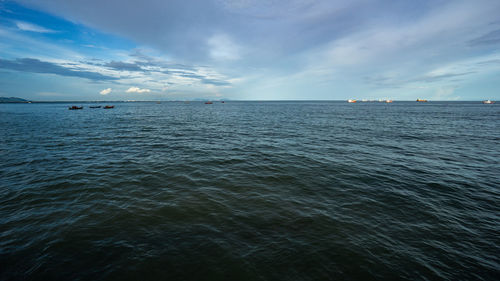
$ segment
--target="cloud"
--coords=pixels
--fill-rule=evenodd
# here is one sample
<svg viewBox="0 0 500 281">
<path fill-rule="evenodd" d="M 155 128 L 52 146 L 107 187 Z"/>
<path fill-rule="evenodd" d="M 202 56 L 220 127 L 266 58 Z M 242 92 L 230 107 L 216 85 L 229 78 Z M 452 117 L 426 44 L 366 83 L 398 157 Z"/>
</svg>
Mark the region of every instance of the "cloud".
<svg viewBox="0 0 500 281">
<path fill-rule="evenodd" d="M 131 87 L 125 92 L 130 93 L 148 93 L 151 91 L 148 89 L 142 89 L 138 87 Z"/>
<path fill-rule="evenodd" d="M 469 42 L 471 46 L 488 45 L 500 44 L 500 29 L 498 30 L 492 31 L 484 35 L 470 41 Z"/>
<path fill-rule="evenodd" d="M 470 72 L 458 73 L 429 73 L 429 74 L 422 77 L 420 77 L 416 78 L 408 82 L 429 82 L 427 83 L 438 82 L 443 80 L 447 80 L 452 78 L 456 78 L 476 73 L 473 71 L 468 71 Z"/>
<path fill-rule="evenodd" d="M 226 35 L 219 34 L 213 36 L 208 39 L 207 43 L 210 49 L 210 55 L 213 59 L 220 60 L 235 60 L 240 58 L 239 52 L 241 48 L 236 44 Z"/>
<path fill-rule="evenodd" d="M 134 58 L 135 62 L 113 61 L 106 63 L 95 64 L 93 61 L 88 64 L 102 66 L 119 71 L 133 71 L 136 78 L 140 77 L 149 78 L 142 81 L 143 83 L 148 81 L 150 86 L 154 88 L 166 88 L 163 86 L 151 86 L 153 84 L 163 83 L 165 85 L 208 85 L 227 87 L 231 84 L 226 77 L 218 73 L 211 68 L 205 66 L 187 65 L 174 62 L 161 57 L 156 57 L 145 55 L 140 49 L 136 49 L 130 56 Z M 129 90 L 131 92 L 138 91 L 134 89 Z M 137 83 L 132 81 L 130 82 Z"/>
<path fill-rule="evenodd" d="M 231 85 L 231 83 L 226 81 L 219 80 L 213 79 L 208 79 L 204 78 L 200 81 L 204 84 L 218 86 L 227 86 Z"/>
<path fill-rule="evenodd" d="M 0 69 L 5 69 L 25 72 L 38 73 L 54 74 L 62 76 L 85 78 L 90 80 L 99 81 L 105 81 L 116 80 L 116 78 L 110 76 L 104 75 L 98 72 L 95 72 L 78 69 L 75 68 L 73 69 L 68 68 L 55 63 L 43 61 L 37 59 L 31 58 L 18 58 L 14 60 L 6 60 L 0 58 Z"/>
<path fill-rule="evenodd" d="M 100 92 L 101 95 L 106 95 L 112 92 L 112 89 L 110 88 L 106 88 L 108 89 L 105 89 L 101 91 Z"/>
<path fill-rule="evenodd" d="M 58 31 L 56 31 L 39 26 L 34 24 L 20 21 L 18 21 L 17 20 L 16 25 L 20 30 L 25 31 L 35 32 L 42 33 L 54 33 Z"/>
<path fill-rule="evenodd" d="M 415 84 L 419 85 L 436 84 L 453 81 L 455 82 L 464 80 L 466 76 L 471 75 L 477 73 L 474 71 L 470 71 L 457 73 L 436 71 L 431 71 L 431 72 L 424 74 L 417 75 L 413 77 L 406 78 L 398 76 L 390 76 L 378 75 L 368 76 L 364 77 L 363 81 L 371 85 L 375 86 L 379 88 L 399 88 Z"/>
<path fill-rule="evenodd" d="M 110 62 L 105 64 L 104 66 L 120 71 L 141 71 L 143 70 L 140 66 L 135 63 L 130 63 L 119 61 L 112 61 Z"/>
<path fill-rule="evenodd" d="M 10 60 L 0 58 L 0 69 L 37 73 L 43 73 L 84 78 L 94 81 L 101 81 L 105 82 L 110 81 L 114 83 L 125 85 L 137 85 L 128 89 L 126 93 L 149 93 L 153 91 L 166 91 L 161 89 L 166 89 L 168 84 L 169 91 L 173 90 L 200 91 L 209 85 L 213 86 L 226 88 L 231 85 L 227 78 L 211 68 L 203 66 L 190 66 L 167 61 L 160 57 L 148 57 L 147 60 L 139 59 L 133 62 L 119 61 L 115 60 L 107 61 L 85 58 L 74 61 L 70 60 L 44 61 L 33 58 L 19 58 Z M 130 75 L 123 75 L 122 71 L 131 71 Z M 104 91 L 100 94 L 108 94 L 109 92 Z"/>
<path fill-rule="evenodd" d="M 432 99 L 435 100 L 459 100 L 462 98 L 459 96 L 455 96 L 454 93 L 456 89 L 456 87 L 441 87 L 436 90 Z"/>
</svg>

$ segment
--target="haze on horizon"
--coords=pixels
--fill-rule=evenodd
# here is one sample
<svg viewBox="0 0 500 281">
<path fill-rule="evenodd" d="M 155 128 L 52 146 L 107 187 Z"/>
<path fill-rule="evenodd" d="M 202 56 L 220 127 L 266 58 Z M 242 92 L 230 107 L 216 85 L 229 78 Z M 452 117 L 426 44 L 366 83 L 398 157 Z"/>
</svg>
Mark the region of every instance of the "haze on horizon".
<svg viewBox="0 0 500 281">
<path fill-rule="evenodd" d="M 464 1 L 378 1 L 368 0 L 334 1 L 293 0 L 285 1 L 245 0 L 170 1 L 148 0 L 137 1 L 55 0 L 8 0 L 0 2 L 0 96 L 15 96 L 32 100 L 158 100 L 211 99 L 260 100 L 339 100 L 353 98 L 411 100 L 422 98 L 434 100 L 465 100 L 500 99 L 500 1 L 492 0 Z"/>
</svg>

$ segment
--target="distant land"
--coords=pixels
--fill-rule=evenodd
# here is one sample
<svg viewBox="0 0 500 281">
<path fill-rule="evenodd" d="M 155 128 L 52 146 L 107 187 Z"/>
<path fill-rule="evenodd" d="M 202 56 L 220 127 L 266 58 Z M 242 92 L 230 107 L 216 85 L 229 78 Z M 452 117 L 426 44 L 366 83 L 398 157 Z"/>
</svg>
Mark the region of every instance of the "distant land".
<svg viewBox="0 0 500 281">
<path fill-rule="evenodd" d="M 21 98 L 13 97 L 0 97 L 0 103 L 27 103 L 31 101 L 29 101 Z"/>
</svg>

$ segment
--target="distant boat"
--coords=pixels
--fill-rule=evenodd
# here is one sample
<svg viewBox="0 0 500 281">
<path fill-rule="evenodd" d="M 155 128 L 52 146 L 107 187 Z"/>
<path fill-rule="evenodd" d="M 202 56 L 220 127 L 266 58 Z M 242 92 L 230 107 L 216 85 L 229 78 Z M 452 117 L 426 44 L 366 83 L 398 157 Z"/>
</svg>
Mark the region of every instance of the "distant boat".
<svg viewBox="0 0 500 281">
<path fill-rule="evenodd" d="M 101 108 L 101 106 L 90 106 L 90 108 Z"/>
<path fill-rule="evenodd" d="M 418 99 L 415 101 L 420 102 L 427 102 L 427 100 L 425 99 Z"/>
<path fill-rule="evenodd" d="M 103 109 L 113 109 L 114 107 L 114 105 L 111 106 L 107 105 L 103 107 L 105 108 Z"/>
<path fill-rule="evenodd" d="M 486 100 L 481 103 L 486 104 L 492 104 L 496 102 L 490 100 Z"/>
<path fill-rule="evenodd" d="M 79 110 L 83 109 L 83 106 L 77 107 L 79 106 L 73 106 L 69 107 L 69 110 Z"/>
<path fill-rule="evenodd" d="M 394 101 L 389 99 L 384 102 L 388 103 L 392 103 Z"/>
<path fill-rule="evenodd" d="M 162 102 L 158 101 L 155 103 L 159 104 Z"/>
<path fill-rule="evenodd" d="M 221 101 L 221 103 L 226 103 L 223 101 Z"/>
<path fill-rule="evenodd" d="M 350 99 L 349 98 L 348 103 L 355 103 L 358 101 L 354 99 Z"/>
<path fill-rule="evenodd" d="M 214 103 L 210 101 L 206 101 L 208 102 L 205 102 L 205 104 L 212 104 Z"/>
</svg>

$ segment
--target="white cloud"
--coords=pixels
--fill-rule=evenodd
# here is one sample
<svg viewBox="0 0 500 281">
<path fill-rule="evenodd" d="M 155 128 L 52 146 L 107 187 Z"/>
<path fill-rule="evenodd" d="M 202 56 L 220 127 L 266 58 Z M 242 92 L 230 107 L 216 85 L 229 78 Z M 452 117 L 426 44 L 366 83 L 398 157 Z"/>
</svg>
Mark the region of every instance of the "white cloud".
<svg viewBox="0 0 500 281">
<path fill-rule="evenodd" d="M 55 33 L 56 31 L 49 29 L 33 24 L 25 22 L 18 21 L 17 23 L 16 21 L 16 25 L 20 30 L 33 32 L 44 33 Z"/>
<path fill-rule="evenodd" d="M 106 95 L 112 92 L 112 89 L 110 88 L 106 88 L 108 89 L 105 89 L 101 91 L 100 92 L 101 95 Z"/>
<path fill-rule="evenodd" d="M 433 100 L 459 100 L 462 98 L 459 96 L 455 96 L 454 93 L 456 89 L 456 87 L 449 86 L 451 87 L 441 87 L 437 89 L 433 97 Z"/>
<path fill-rule="evenodd" d="M 210 48 L 210 55 L 213 59 L 220 60 L 235 60 L 240 58 L 240 47 L 236 44 L 226 35 L 218 34 L 210 37 L 207 43 Z"/>
<path fill-rule="evenodd" d="M 142 89 L 138 87 L 131 87 L 125 92 L 130 93 L 148 93 L 151 91 L 148 89 Z"/>
</svg>

